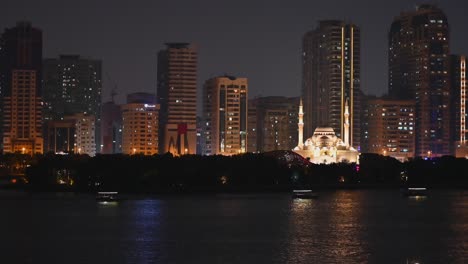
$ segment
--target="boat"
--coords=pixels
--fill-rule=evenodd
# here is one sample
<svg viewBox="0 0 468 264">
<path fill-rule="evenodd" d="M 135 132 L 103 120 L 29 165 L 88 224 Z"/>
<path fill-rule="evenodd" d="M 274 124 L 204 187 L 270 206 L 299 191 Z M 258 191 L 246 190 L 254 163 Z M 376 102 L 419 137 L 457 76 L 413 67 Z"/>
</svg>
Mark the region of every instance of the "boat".
<svg viewBox="0 0 468 264">
<path fill-rule="evenodd" d="M 402 189 L 402 193 L 404 196 L 411 197 L 426 197 L 427 195 L 427 188 L 423 187 L 410 187 Z"/>
<path fill-rule="evenodd" d="M 96 200 L 100 202 L 114 202 L 118 201 L 118 192 L 98 192 L 96 196 Z"/>
<path fill-rule="evenodd" d="M 314 199 L 318 198 L 318 194 L 317 193 L 312 191 L 313 190 L 293 190 L 293 198 L 296 199 Z"/>
</svg>

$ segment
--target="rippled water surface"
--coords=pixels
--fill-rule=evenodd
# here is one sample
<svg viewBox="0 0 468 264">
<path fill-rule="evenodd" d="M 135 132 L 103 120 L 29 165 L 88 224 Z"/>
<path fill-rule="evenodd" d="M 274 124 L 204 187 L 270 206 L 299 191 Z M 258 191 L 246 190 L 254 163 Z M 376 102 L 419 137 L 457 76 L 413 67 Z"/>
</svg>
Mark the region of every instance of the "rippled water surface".
<svg viewBox="0 0 468 264">
<path fill-rule="evenodd" d="M 1 263 L 417 263 L 468 263 L 468 191 L 432 191 L 426 199 L 409 199 L 401 196 L 398 191 L 337 191 L 321 192 L 318 200 L 293 200 L 288 194 L 252 195 L 233 195 L 169 197 L 154 199 L 139 199 L 131 197 L 118 203 L 102 204 L 96 202 L 94 197 L 86 195 L 26 194 L 22 193 L 0 192 L 0 243 Z"/>
</svg>

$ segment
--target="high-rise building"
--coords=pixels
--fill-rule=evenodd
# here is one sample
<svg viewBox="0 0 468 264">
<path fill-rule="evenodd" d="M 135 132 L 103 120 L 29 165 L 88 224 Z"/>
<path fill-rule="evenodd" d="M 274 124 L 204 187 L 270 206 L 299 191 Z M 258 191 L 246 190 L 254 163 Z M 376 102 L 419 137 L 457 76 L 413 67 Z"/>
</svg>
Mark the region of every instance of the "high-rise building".
<svg viewBox="0 0 468 264">
<path fill-rule="evenodd" d="M 466 66 L 467 60 L 465 55 L 451 55 L 450 81 L 451 87 L 451 121 L 452 133 L 451 138 L 453 150 L 451 151 L 458 157 L 463 157 L 468 156 L 468 145 L 467 147 L 468 132 L 466 122 L 468 115 L 466 110 L 467 104 L 467 95 Z"/>
<path fill-rule="evenodd" d="M 277 150 L 291 150 L 297 145 L 298 139 L 298 115 L 299 97 L 267 96 L 269 97 L 259 97 L 249 100 L 249 125 L 253 126 L 249 128 L 249 132 L 248 139 L 253 141 L 248 143 L 248 152 L 265 152 Z"/>
<path fill-rule="evenodd" d="M 332 127 L 338 137 L 344 137 L 344 114 L 346 101 L 349 102 L 351 136 L 349 145 L 360 148 L 360 94 L 360 28 L 353 24 L 334 20 L 320 21 L 316 29 L 306 33 L 303 38 L 302 71 L 302 93 L 304 108 L 304 136 L 311 136 L 316 127 Z"/>
<path fill-rule="evenodd" d="M 102 149 L 102 154 L 113 154 L 122 152 L 122 141 L 121 143 L 122 135 L 122 116 L 121 107 L 112 101 L 103 104 L 101 114 L 101 123 Z"/>
<path fill-rule="evenodd" d="M 156 102 L 155 94 L 141 93 L 135 93 L 127 95 L 127 104 L 121 105 L 122 113 L 122 153 L 127 154 L 137 154 L 152 155 L 158 153 L 158 145 L 159 141 L 158 132 L 158 124 L 159 106 Z"/>
<path fill-rule="evenodd" d="M 233 155 L 247 152 L 247 111 L 248 83 L 247 78 L 241 78 L 230 76 L 222 76 L 209 79 L 205 83 L 203 91 L 203 111 L 205 124 L 205 128 L 203 132 L 205 140 L 204 141 L 205 148 L 202 154 L 209 155 L 214 155 L 218 154 L 225 155 Z"/>
<path fill-rule="evenodd" d="M 52 120 L 63 120 L 65 116 L 77 114 L 93 115 L 96 119 L 96 133 L 95 137 L 98 152 L 101 152 L 100 145 L 100 126 L 101 104 L 102 80 L 101 76 L 102 70 L 102 62 L 99 60 L 84 58 L 78 55 L 60 55 L 59 58 L 49 58 L 44 60 L 43 65 L 43 90 L 44 99 L 43 118 L 45 122 Z"/>
<path fill-rule="evenodd" d="M 175 155 L 192 154 L 196 154 L 196 125 L 197 103 L 197 51 L 195 47 L 188 43 L 167 43 L 166 49 L 162 50 L 158 53 L 157 83 L 157 96 L 160 107 L 160 137 L 161 139 L 159 153 L 165 153 L 169 152 Z"/>
<path fill-rule="evenodd" d="M 415 103 L 411 100 L 399 100 L 383 98 L 370 99 L 366 102 L 367 108 L 365 112 L 366 114 L 364 118 L 368 125 L 366 130 L 364 131 L 363 142 L 366 147 L 366 152 L 389 156 L 393 157 L 402 161 L 413 158 L 415 153 Z"/>
<path fill-rule="evenodd" d="M 2 135 L 3 152 L 7 153 L 16 152 L 27 154 L 43 153 L 42 119 L 41 79 L 42 73 L 42 31 L 32 27 L 31 23 L 27 22 L 19 22 L 15 27 L 6 29 L 0 38 L 0 92 L 2 127 Z"/>
<path fill-rule="evenodd" d="M 415 108 L 415 125 L 416 144 L 415 155 L 420 156 L 438 156 L 450 154 L 450 137 L 451 133 L 450 124 L 450 83 L 449 70 L 450 66 L 449 45 L 449 27 L 446 16 L 438 7 L 430 5 L 419 5 L 415 11 L 404 12 L 394 19 L 389 32 L 389 92 L 392 97 L 399 99 L 414 99 L 416 103 Z"/>
</svg>

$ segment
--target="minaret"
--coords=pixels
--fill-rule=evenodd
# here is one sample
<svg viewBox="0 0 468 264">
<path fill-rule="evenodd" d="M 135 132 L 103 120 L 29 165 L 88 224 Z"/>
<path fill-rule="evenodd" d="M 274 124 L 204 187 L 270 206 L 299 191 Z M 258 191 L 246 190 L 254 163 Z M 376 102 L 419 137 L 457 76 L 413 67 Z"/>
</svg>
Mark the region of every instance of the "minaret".
<svg viewBox="0 0 468 264">
<path fill-rule="evenodd" d="M 350 128 L 349 119 L 349 112 L 348 99 L 347 99 L 345 104 L 344 121 L 345 119 L 344 126 L 344 142 L 347 147 L 349 147 L 349 126 Z"/>
<path fill-rule="evenodd" d="M 304 113 L 303 112 L 303 106 L 302 99 L 301 97 L 300 102 L 298 117 L 299 118 L 298 127 L 298 146 L 301 150 L 303 147 L 303 142 L 304 144 L 303 137 L 303 129 L 304 125 L 303 120 Z"/>
</svg>

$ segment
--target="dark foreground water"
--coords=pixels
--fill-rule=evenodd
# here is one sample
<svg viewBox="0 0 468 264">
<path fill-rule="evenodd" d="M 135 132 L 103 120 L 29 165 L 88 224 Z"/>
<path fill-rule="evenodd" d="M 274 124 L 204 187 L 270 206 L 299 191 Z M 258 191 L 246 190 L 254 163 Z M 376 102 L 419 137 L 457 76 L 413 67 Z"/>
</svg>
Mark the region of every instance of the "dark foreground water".
<svg viewBox="0 0 468 264">
<path fill-rule="evenodd" d="M 432 191 L 427 199 L 410 199 L 402 197 L 398 191 L 348 191 L 322 192 L 318 200 L 292 200 L 288 194 L 254 195 L 228 195 L 151 199 L 130 199 L 114 204 L 98 204 L 92 195 L 46 195 L 0 192 L 0 263 L 417 263 L 468 263 L 468 191 Z"/>
</svg>

